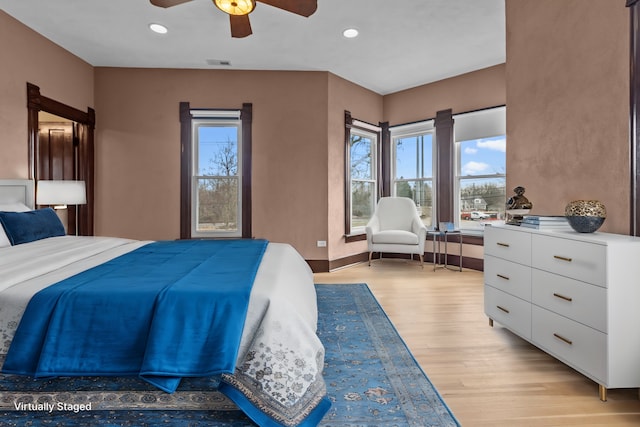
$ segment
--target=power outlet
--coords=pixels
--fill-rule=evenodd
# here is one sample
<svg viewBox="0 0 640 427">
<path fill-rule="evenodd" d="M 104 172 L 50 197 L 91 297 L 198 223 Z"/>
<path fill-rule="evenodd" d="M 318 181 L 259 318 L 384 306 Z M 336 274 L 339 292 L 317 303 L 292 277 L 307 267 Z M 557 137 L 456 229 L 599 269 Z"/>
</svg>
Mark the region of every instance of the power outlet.
<svg viewBox="0 0 640 427">
<path fill-rule="evenodd" d="M 325 247 L 327 246 L 327 242 L 324 240 L 318 240 L 317 243 L 317 247 Z"/>
</svg>

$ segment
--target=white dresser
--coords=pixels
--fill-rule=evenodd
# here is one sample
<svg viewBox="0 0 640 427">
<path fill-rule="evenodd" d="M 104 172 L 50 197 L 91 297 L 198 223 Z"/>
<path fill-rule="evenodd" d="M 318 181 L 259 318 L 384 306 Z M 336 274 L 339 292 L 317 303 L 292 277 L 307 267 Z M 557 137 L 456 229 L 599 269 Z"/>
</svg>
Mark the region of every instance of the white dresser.
<svg viewBox="0 0 640 427">
<path fill-rule="evenodd" d="M 583 234 L 571 231 L 558 231 L 546 232 L 514 226 L 486 226 L 484 236 L 484 251 L 485 311 L 491 326 L 495 320 L 520 336 L 583 374 L 599 384 L 600 398 L 606 400 L 606 389 L 640 387 L 640 238 L 606 233 Z"/>
</svg>

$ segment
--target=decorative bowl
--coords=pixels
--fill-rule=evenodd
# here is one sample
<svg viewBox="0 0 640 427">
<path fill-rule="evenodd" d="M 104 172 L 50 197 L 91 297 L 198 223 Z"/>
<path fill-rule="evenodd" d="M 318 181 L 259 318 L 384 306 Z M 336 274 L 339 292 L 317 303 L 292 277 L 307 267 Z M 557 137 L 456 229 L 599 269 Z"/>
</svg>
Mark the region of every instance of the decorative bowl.
<svg viewBox="0 0 640 427">
<path fill-rule="evenodd" d="M 602 203 L 596 200 L 576 200 L 567 204 L 565 211 L 565 215 L 571 227 L 576 231 L 582 233 L 590 233 L 594 232 L 600 228 L 604 222 L 606 217 L 606 208 Z"/>
</svg>

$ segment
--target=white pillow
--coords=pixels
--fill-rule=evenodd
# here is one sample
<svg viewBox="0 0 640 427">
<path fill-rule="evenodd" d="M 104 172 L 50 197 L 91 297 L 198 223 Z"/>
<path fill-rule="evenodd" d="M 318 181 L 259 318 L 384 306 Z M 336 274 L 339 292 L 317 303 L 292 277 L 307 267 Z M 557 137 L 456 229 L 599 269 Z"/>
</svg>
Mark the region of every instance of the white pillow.
<svg viewBox="0 0 640 427">
<path fill-rule="evenodd" d="M 13 212 L 24 212 L 32 210 L 27 206 L 23 204 L 18 202 L 12 203 L 0 203 L 0 211 Z M 0 247 L 12 246 L 2 226 L 0 226 Z"/>
</svg>

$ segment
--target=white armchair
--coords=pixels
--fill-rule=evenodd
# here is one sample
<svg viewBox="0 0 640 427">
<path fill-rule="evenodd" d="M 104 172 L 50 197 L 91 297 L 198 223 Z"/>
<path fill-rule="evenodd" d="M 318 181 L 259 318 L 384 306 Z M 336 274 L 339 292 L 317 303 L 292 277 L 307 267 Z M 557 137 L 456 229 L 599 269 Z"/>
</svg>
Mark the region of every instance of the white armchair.
<svg viewBox="0 0 640 427">
<path fill-rule="evenodd" d="M 418 215 L 415 203 L 412 199 L 404 197 L 383 197 L 379 201 L 372 217 L 365 227 L 369 254 L 369 265 L 371 265 L 371 259 L 374 252 L 385 252 L 409 254 L 418 254 L 423 267 L 423 260 L 427 229 Z"/>
</svg>

